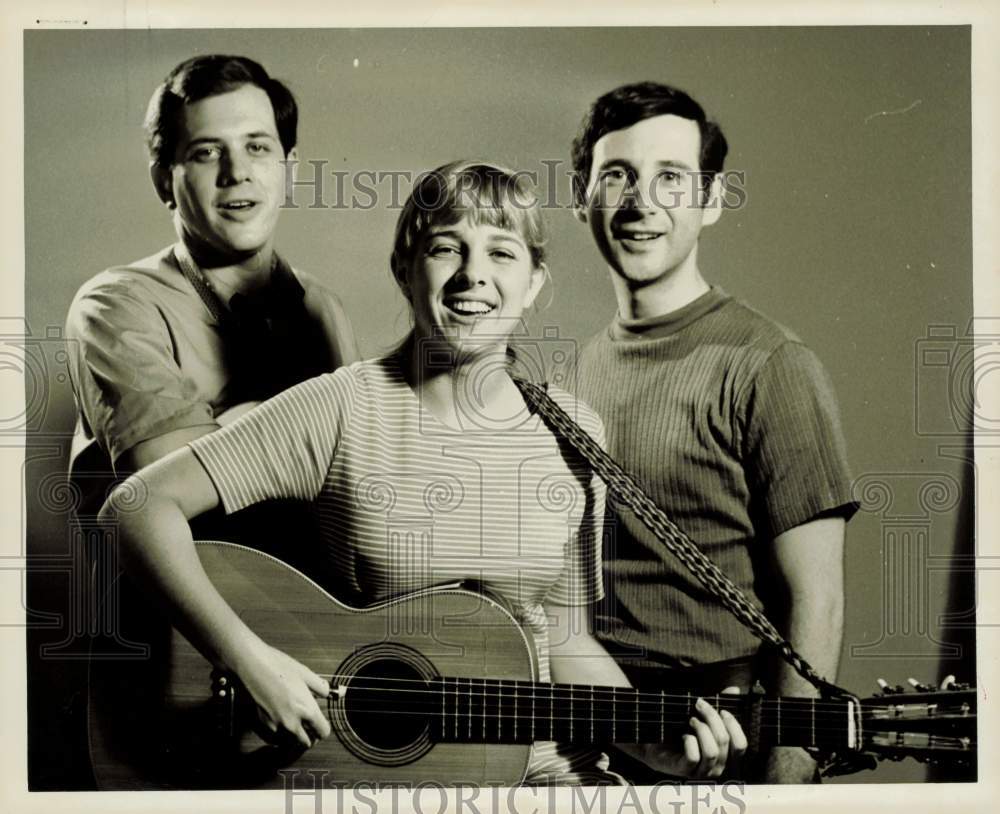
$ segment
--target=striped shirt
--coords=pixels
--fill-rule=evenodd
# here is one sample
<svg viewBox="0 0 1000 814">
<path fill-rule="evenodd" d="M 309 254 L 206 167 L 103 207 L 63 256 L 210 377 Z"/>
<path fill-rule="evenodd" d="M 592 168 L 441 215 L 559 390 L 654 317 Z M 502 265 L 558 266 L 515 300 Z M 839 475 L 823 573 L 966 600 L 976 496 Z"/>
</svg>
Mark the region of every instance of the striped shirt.
<svg viewBox="0 0 1000 814">
<path fill-rule="evenodd" d="M 848 518 L 855 509 L 834 390 L 819 360 L 795 335 L 715 287 L 694 302 L 665 316 L 633 321 L 618 320 L 591 341 L 582 353 L 577 376 L 579 394 L 605 419 L 610 453 L 640 481 L 654 501 L 757 603 L 767 585 L 755 579 L 754 564 L 766 541 L 827 511 L 838 511 Z M 598 635 L 615 656 L 635 662 L 687 666 L 749 656 L 760 644 L 629 511 L 622 510 L 605 553 L 607 598 L 598 615 Z"/>
<path fill-rule="evenodd" d="M 200 438 L 190 445 L 213 481 L 227 514 L 264 499 L 287 498 L 311 501 L 324 544 L 325 579 L 344 600 L 366 605 L 395 594 L 455 580 L 473 580 L 508 602 L 521 623 L 532 632 L 538 651 L 541 680 L 549 681 L 548 624 L 543 605 L 587 605 L 603 596 L 599 552 L 604 510 L 604 486 L 579 459 L 556 440 L 535 415 L 525 415 L 499 430 L 478 422 L 463 431 L 446 426 L 424 408 L 403 377 L 398 355 L 354 364 L 287 390 L 231 425 Z M 603 774 L 607 758 L 593 750 L 573 749 L 548 742 L 534 745 L 527 782 L 614 782 L 614 776 Z M 595 413 L 557 389 L 552 394 L 596 438 L 603 442 L 603 428 Z"/>
</svg>

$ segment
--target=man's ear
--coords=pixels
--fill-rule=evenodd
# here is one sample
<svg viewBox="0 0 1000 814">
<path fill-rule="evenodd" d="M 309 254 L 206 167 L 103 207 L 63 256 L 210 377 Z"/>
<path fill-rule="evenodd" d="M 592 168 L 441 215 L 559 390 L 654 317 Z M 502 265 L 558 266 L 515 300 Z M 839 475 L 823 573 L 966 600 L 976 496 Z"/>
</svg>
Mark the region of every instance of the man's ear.
<svg viewBox="0 0 1000 814">
<path fill-rule="evenodd" d="M 716 173 L 713 177 L 710 185 L 706 191 L 706 199 L 703 208 L 703 217 L 702 226 L 712 225 L 718 221 L 722 214 L 724 197 L 723 178 L 721 173 Z"/>
<path fill-rule="evenodd" d="M 573 213 L 576 219 L 582 223 L 588 223 L 588 216 L 586 203 L 587 195 L 587 190 L 582 188 L 579 180 L 579 176 L 574 175 L 571 182 L 573 201 Z"/>
<path fill-rule="evenodd" d="M 288 152 L 282 161 L 282 168 L 285 200 L 282 206 L 290 206 L 294 209 L 294 191 L 295 187 L 296 171 L 298 160 L 297 148 L 293 147 Z"/>
<path fill-rule="evenodd" d="M 172 179 L 170 171 L 162 167 L 155 162 L 151 162 L 149 167 L 150 177 L 159 198 L 169 209 L 176 209 L 176 203 L 174 199 L 172 187 Z"/>
</svg>

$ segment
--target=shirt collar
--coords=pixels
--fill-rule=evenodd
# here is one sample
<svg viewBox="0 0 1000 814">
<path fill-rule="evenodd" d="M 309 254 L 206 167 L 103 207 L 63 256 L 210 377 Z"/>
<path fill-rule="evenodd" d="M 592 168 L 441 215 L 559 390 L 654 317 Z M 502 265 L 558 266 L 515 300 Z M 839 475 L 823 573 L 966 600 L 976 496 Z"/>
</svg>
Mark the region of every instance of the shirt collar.
<svg viewBox="0 0 1000 814">
<path fill-rule="evenodd" d="M 731 299 L 730 295 L 717 286 L 712 286 L 709 290 L 691 302 L 669 313 L 638 319 L 625 319 L 617 314 L 610 327 L 611 338 L 615 340 L 628 341 L 658 339 L 674 334 Z"/>
</svg>

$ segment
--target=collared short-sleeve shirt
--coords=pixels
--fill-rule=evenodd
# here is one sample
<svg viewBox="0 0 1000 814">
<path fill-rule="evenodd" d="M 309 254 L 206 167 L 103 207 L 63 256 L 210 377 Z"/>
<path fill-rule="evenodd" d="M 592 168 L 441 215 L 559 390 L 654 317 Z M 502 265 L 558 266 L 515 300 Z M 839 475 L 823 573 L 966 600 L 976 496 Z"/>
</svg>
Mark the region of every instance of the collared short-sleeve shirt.
<svg viewBox="0 0 1000 814">
<path fill-rule="evenodd" d="M 148 258 L 102 272 L 82 286 L 70 307 L 66 330 L 70 351 L 69 370 L 79 411 L 70 469 L 86 494 L 131 447 L 174 430 L 201 426 L 218 427 L 217 416 L 237 404 L 265 399 L 295 383 L 354 360 L 356 354 L 351 327 L 337 297 L 318 282 L 278 261 L 270 288 L 279 290 L 281 296 L 266 296 L 258 319 L 244 320 L 250 329 L 219 323 L 182 272 L 172 246 Z M 96 510 L 101 496 L 83 502 Z"/>
</svg>

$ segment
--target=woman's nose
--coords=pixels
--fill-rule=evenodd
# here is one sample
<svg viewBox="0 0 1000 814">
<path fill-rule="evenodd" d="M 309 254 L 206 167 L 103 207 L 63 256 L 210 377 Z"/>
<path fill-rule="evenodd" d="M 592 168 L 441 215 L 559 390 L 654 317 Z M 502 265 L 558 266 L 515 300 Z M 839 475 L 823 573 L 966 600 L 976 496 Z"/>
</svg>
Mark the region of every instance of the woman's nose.
<svg viewBox="0 0 1000 814">
<path fill-rule="evenodd" d="M 458 276 L 465 281 L 470 288 L 478 286 L 482 286 L 486 284 L 487 266 L 485 259 L 475 252 L 470 252 L 464 259 L 464 261 L 459 271 Z"/>
</svg>

